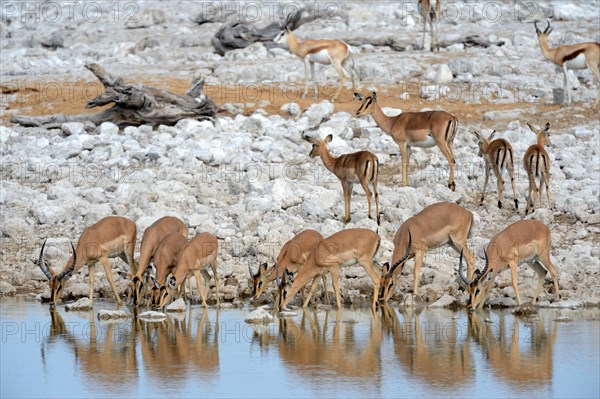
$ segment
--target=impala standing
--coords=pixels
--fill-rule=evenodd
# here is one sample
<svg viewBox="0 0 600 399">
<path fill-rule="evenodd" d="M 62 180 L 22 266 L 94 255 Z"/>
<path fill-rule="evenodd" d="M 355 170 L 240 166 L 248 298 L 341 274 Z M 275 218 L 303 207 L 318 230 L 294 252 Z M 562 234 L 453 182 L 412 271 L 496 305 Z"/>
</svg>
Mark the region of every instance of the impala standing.
<svg viewBox="0 0 600 399">
<path fill-rule="evenodd" d="M 355 183 L 360 183 L 364 190 L 368 201 L 368 214 L 371 219 L 372 194 L 374 193 L 376 208 L 376 215 L 377 223 L 380 224 L 379 205 L 379 197 L 377 189 L 379 166 L 379 162 L 376 155 L 368 151 L 361 151 L 354 153 L 344 154 L 337 158 L 331 155 L 326 146 L 334 137 L 330 134 L 323 140 L 313 137 L 303 136 L 305 140 L 312 144 L 312 149 L 309 155 L 311 158 L 320 157 L 325 167 L 335 175 L 340 181 L 342 185 L 345 205 L 345 222 L 347 223 L 351 220 L 350 213 L 350 206 L 352 190 Z M 373 192 L 369 189 L 369 184 L 371 185 Z"/>
<path fill-rule="evenodd" d="M 425 48 L 426 25 L 429 23 L 431 40 L 430 51 L 433 51 L 434 47 L 439 52 L 438 31 L 439 20 L 441 16 L 440 5 L 441 0 L 419 0 L 418 4 L 420 13 L 423 19 L 423 35 L 421 48 Z"/>
<path fill-rule="evenodd" d="M 449 163 L 450 173 L 448 187 L 453 190 L 455 189 L 454 174 L 454 166 L 453 141 L 457 132 L 458 124 L 458 119 L 446 111 L 404 112 L 399 115 L 392 117 L 385 115 L 377 102 L 377 96 L 374 91 L 371 96 L 365 97 L 358 93 L 354 94 L 362 103 L 356 112 L 356 116 L 371 115 L 379 127 L 393 139 L 399 146 L 402 159 L 402 175 L 403 187 L 408 185 L 408 175 L 407 171 L 410 158 L 411 147 L 429 148 L 437 145 Z"/>
<path fill-rule="evenodd" d="M 130 284 L 130 290 L 133 294 L 133 304 L 137 306 L 145 295 L 145 290 L 148 286 L 150 274 L 147 269 L 164 237 L 173 232 L 178 233 L 187 239 L 188 233 L 188 228 L 186 224 L 176 217 L 168 216 L 159 219 L 145 230 L 142 239 L 140 251 L 140 259 L 139 268 L 136 274 L 134 275 Z M 147 278 L 142 277 L 146 273 Z M 146 279 L 146 284 L 143 283 Z"/>
<path fill-rule="evenodd" d="M 528 123 L 529 129 L 537 135 L 537 143 L 530 146 L 525 153 L 523 160 L 524 167 L 528 177 L 529 185 L 527 199 L 527 204 L 525 214 L 531 209 L 535 211 L 536 202 L 539 195 L 539 207 L 542 207 L 542 190 L 545 185 L 549 209 L 552 208 L 551 196 L 549 187 L 550 167 L 550 159 L 548 154 L 544 147 L 551 144 L 549 140 L 549 123 L 547 123 L 544 130 L 535 128 Z M 535 179 L 539 179 L 539 189 L 536 185 Z"/>
<path fill-rule="evenodd" d="M 562 68 L 563 72 L 564 104 L 569 104 L 571 101 L 570 89 L 568 79 L 568 69 L 579 70 L 589 68 L 593 75 L 596 84 L 600 84 L 600 72 L 598 68 L 600 64 L 600 43 L 596 42 L 588 42 L 570 45 L 564 45 L 553 48 L 549 47 L 547 39 L 552 31 L 549 21 L 546 21 L 547 25 L 546 29 L 542 32 L 537 26 L 537 20 L 534 24 L 538 38 L 540 48 L 544 57 Z M 600 93 L 597 97 L 597 102 L 600 101 Z"/>
<path fill-rule="evenodd" d="M 347 65 L 347 61 L 351 58 L 351 53 L 350 46 L 342 41 L 336 40 L 313 40 L 307 39 L 300 42 L 296 36 L 289 27 L 292 19 L 292 14 L 289 14 L 286 20 L 281 26 L 281 31 L 274 39 L 274 43 L 286 45 L 290 51 L 304 61 L 305 73 L 305 88 L 302 98 L 305 98 L 308 92 L 308 79 L 309 67 L 311 72 L 311 77 L 314 87 L 314 100 L 317 100 L 318 90 L 318 85 L 315 80 L 314 71 L 314 63 L 326 65 L 330 64 L 334 66 L 340 77 L 340 82 L 336 92 L 332 100 L 335 102 L 344 84 L 346 75 L 350 77 L 352 81 L 352 91 L 355 87 L 354 70 Z"/>
<path fill-rule="evenodd" d="M 75 249 L 71 243 L 73 254 L 63 269 L 59 274 L 55 273 L 52 268 L 48 266 L 44 259 L 45 240 L 39 254 L 38 265 L 49 281 L 51 296 L 50 300 L 51 306 L 55 306 L 61 295 L 67 281 L 72 274 L 80 270 L 84 265 L 88 266 L 90 284 L 89 299 L 93 305 L 94 291 L 95 264 L 100 261 L 104 269 L 107 278 L 113 290 L 117 303 L 121 305 L 121 300 L 113 280 L 112 271 L 109 259 L 118 256 L 130 265 L 132 273 L 136 273 L 136 266 L 133 257 L 136 239 L 136 226 L 134 222 L 126 218 L 117 216 L 109 216 L 86 228 L 81 235 Z"/>
<path fill-rule="evenodd" d="M 459 276 L 466 285 L 466 289 L 469 294 L 468 310 L 473 310 L 483 305 L 491 287 L 498 273 L 509 267 L 511 272 L 512 282 L 518 304 L 522 304 L 518 288 L 518 282 L 517 267 L 522 263 L 528 263 L 538 275 L 538 284 L 531 304 L 535 304 L 543 286 L 546 273 L 550 271 L 553 280 L 556 298 L 560 300 L 560 294 L 557 277 L 557 272 L 550 259 L 550 230 L 546 225 L 534 220 L 522 220 L 512 224 L 492 238 L 485 252 L 486 265 L 480 273 L 479 269 L 475 270 L 472 280 L 465 277 L 462 271 L 462 253 L 459 264 Z"/>
<path fill-rule="evenodd" d="M 172 297 L 175 289 L 184 283 L 185 279 L 193 275 L 195 276 L 198 290 L 202 299 L 202 305 L 207 308 L 206 297 L 210 287 L 209 285 L 211 277 L 206 268 L 211 267 L 215 278 L 216 298 L 217 305 L 220 305 L 219 292 L 219 281 L 217 267 L 218 241 L 214 236 L 208 233 L 201 233 L 188 242 L 182 250 L 177 260 L 177 265 L 169 281 L 167 289 L 161 292 L 160 297 L 159 307 L 164 307 Z M 203 289 L 200 277 L 201 273 L 206 284 Z"/>
<path fill-rule="evenodd" d="M 502 176 L 502 171 L 505 167 L 509 174 L 511 181 L 515 210 L 518 210 L 518 201 L 516 197 L 514 173 L 514 153 L 511 144 L 506 140 L 499 138 L 492 141 L 496 131 L 494 130 L 487 139 L 477 132 L 473 132 L 478 139 L 479 152 L 478 156 L 483 157 L 485 164 L 485 178 L 484 185 L 479 205 L 483 205 L 490 172 L 492 168 L 497 179 L 498 199 L 498 208 L 502 208 L 502 203 L 504 183 Z"/>
<path fill-rule="evenodd" d="M 415 257 L 413 295 L 417 295 L 419 280 L 419 274 L 425 252 L 448 244 L 458 252 L 465 252 L 467 256 L 468 270 L 468 276 L 472 274 L 474 262 L 474 257 L 467 244 L 467 239 L 471 231 L 473 219 L 472 213 L 461 206 L 450 202 L 442 202 L 431 205 L 407 220 L 401 225 L 394 237 L 394 249 L 391 266 L 387 262 L 383 265 L 381 278 L 379 300 L 387 302 L 393 293 L 394 282 L 400 275 L 407 261 Z"/>
<path fill-rule="evenodd" d="M 284 244 L 277 258 L 275 265 L 274 265 L 269 272 L 267 263 L 263 263 L 258 269 L 255 275 L 249 265 L 249 271 L 253 285 L 253 298 L 257 300 L 264 290 L 267 284 L 275 280 L 278 274 L 283 275 L 285 269 L 289 273 L 297 273 L 303 266 L 306 262 L 309 254 L 313 247 L 324 238 L 318 231 L 308 229 L 301 232 Z M 323 278 L 324 290 L 326 290 L 326 280 L 324 275 Z"/>
<path fill-rule="evenodd" d="M 368 229 L 357 228 L 340 231 L 321 241 L 311 251 L 305 264 L 296 275 L 291 284 L 284 278 L 285 285 L 282 290 L 280 305 L 280 309 L 283 309 L 287 302 L 292 299 L 297 292 L 312 279 L 312 283 L 308 295 L 305 299 L 303 307 L 307 307 L 318 283 L 318 277 L 331 272 L 332 283 L 336 298 L 337 307 L 341 310 L 341 298 L 339 290 L 339 277 L 340 267 L 352 265 L 358 263 L 364 268 L 373 282 L 374 290 L 372 308 L 375 312 L 379 287 L 379 277 L 373 259 L 380 243 L 380 238 L 378 234 Z"/>
</svg>

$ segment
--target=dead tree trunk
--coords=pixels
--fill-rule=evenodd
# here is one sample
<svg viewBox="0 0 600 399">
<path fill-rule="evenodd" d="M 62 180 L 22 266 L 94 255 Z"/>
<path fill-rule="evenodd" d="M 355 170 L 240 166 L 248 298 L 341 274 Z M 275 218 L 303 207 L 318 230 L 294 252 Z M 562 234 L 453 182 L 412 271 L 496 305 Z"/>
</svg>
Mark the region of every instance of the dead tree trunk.
<svg viewBox="0 0 600 399">
<path fill-rule="evenodd" d="M 154 126 L 162 124 L 167 125 L 173 125 L 178 121 L 185 118 L 190 118 L 200 120 L 209 119 L 216 114 L 216 108 L 212 100 L 203 94 L 203 88 L 204 80 L 200 77 L 194 78 L 190 86 L 184 95 L 180 96 L 162 89 L 146 86 L 140 83 L 132 84 L 126 84 L 122 78 L 111 75 L 98 64 L 88 64 L 84 66 L 93 73 L 103 85 L 105 90 L 101 95 L 91 100 L 86 105 L 87 109 L 114 103 L 112 107 L 95 114 L 66 115 L 62 114 L 36 117 L 24 116 L 13 116 L 10 122 L 28 126 L 41 126 L 50 128 L 57 127 L 66 122 L 83 122 L 88 121 L 97 124 L 108 121 L 114 123 L 120 127 L 149 124 Z"/>
</svg>

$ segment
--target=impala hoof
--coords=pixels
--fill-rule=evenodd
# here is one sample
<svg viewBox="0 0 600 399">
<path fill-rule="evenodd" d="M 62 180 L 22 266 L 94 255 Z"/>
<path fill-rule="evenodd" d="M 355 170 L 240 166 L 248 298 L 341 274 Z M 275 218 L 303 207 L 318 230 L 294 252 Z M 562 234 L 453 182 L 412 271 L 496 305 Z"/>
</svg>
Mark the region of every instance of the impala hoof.
<svg viewBox="0 0 600 399">
<path fill-rule="evenodd" d="M 497 205 L 499 209 L 502 209 L 502 202 L 500 201 L 499 200 Z"/>
<path fill-rule="evenodd" d="M 515 199 L 514 202 L 515 206 L 515 210 L 519 211 L 518 210 L 518 205 L 519 203 L 517 199 Z"/>
<path fill-rule="evenodd" d="M 448 188 L 452 190 L 453 191 L 455 191 L 455 188 L 456 186 L 454 182 L 448 184 Z"/>
</svg>

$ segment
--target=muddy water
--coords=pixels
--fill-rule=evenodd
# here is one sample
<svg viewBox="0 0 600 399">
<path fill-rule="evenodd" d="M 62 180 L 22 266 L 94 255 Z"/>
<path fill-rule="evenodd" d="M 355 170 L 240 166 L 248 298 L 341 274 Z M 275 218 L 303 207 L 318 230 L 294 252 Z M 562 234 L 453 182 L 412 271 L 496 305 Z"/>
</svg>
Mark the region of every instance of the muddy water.
<svg viewBox="0 0 600 399">
<path fill-rule="evenodd" d="M 196 306 L 184 314 L 168 317 L 164 322 L 148 322 L 136 319 L 114 322 L 99 321 L 94 317 L 101 308 L 114 309 L 112 304 L 98 303 L 94 312 L 66 312 L 63 306 L 51 313 L 47 306 L 18 299 L 3 299 L 1 303 L 1 397 L 93 397 L 116 396 L 136 397 L 163 396 L 208 397 L 403 397 L 430 396 L 449 397 L 598 397 L 600 393 L 600 310 L 544 310 L 535 318 L 517 318 L 506 312 L 485 312 L 472 315 L 459 311 L 425 309 L 421 311 L 392 309 L 375 318 L 369 310 L 297 311 L 297 316 L 261 327 L 249 325 L 243 322 L 247 309 L 204 311 Z"/>
</svg>

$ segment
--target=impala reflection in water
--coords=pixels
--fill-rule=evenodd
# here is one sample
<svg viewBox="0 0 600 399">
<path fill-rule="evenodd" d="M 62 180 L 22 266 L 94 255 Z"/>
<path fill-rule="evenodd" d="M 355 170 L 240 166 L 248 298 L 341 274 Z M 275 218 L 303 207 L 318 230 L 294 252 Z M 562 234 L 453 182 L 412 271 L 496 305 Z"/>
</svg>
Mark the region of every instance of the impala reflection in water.
<svg viewBox="0 0 600 399">
<path fill-rule="evenodd" d="M 599 310 L 542 310 L 534 317 L 520 318 L 503 311 L 467 313 L 440 309 L 397 309 L 386 307 L 375 317 L 369 309 L 330 311 L 297 311 L 295 316 L 264 325 L 252 325 L 242 322 L 249 309 L 216 310 L 193 306 L 183 313 L 168 316 L 162 321 L 145 321 L 137 317 L 116 321 L 97 321 L 97 311 L 111 304 L 99 302 L 93 312 L 65 312 L 62 306 L 49 312 L 47 306 L 10 298 L 0 302 L 2 317 L 0 397 L 86 397 L 109 396 L 146 397 L 150 396 L 227 397 L 267 396 L 305 397 L 318 396 L 347 397 L 451 396 L 460 397 L 549 397 L 556 396 L 599 397 Z"/>
</svg>

